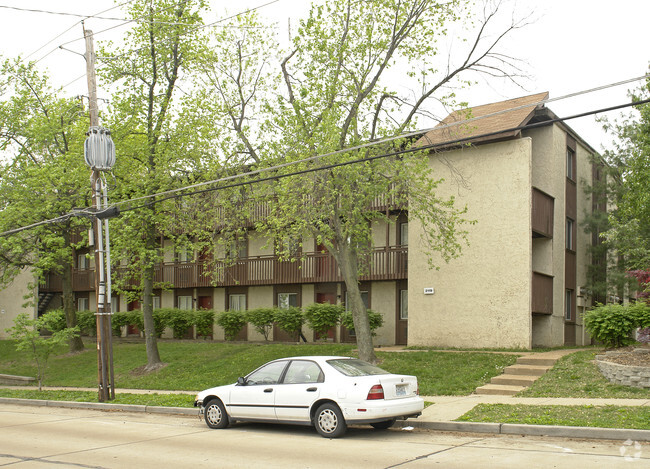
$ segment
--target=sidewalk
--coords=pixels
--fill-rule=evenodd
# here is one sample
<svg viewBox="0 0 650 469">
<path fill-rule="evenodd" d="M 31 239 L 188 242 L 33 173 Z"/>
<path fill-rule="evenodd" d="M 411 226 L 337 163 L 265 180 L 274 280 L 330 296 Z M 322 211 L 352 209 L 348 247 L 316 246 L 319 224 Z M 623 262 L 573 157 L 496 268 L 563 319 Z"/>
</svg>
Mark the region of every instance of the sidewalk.
<svg viewBox="0 0 650 469">
<path fill-rule="evenodd" d="M 508 396 L 471 394 L 467 396 L 420 396 L 427 402 L 434 403 L 425 409 L 420 417 L 398 422 L 395 427 L 407 430 L 413 428 L 450 432 L 483 433 L 560 437 L 571 438 L 600 439 L 650 441 L 650 430 L 616 429 L 589 427 L 573 427 L 492 423 L 462 422 L 453 421 L 481 403 L 536 405 L 559 405 L 570 406 L 583 405 L 650 406 L 650 399 L 600 399 L 578 398 L 520 398 Z M 199 411 L 194 408 L 166 407 L 104 403 L 69 402 L 6 398 L 0 398 L 0 403 L 7 404 L 112 410 L 197 416 Z M 181 394 L 196 395 L 195 391 L 177 391 L 126 389 L 116 389 L 116 393 L 151 394 Z M 46 390 L 73 390 L 96 391 L 96 388 L 75 388 L 47 387 Z M 0 386 L 0 388 L 23 389 L 37 389 L 32 386 Z"/>
</svg>

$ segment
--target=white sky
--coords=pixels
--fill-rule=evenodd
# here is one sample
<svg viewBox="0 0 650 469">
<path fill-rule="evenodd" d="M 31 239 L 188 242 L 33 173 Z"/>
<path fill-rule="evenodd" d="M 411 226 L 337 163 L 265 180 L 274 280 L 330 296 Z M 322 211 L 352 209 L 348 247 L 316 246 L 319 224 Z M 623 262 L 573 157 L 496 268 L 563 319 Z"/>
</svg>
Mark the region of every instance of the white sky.
<svg viewBox="0 0 650 469">
<path fill-rule="evenodd" d="M 500 82 L 479 85 L 460 95 L 459 99 L 478 105 L 548 90 L 552 99 L 584 90 L 641 76 L 647 72 L 650 55 L 650 28 L 643 27 L 643 20 L 650 18 L 650 1 L 641 0 L 515 0 L 518 13 L 532 12 L 537 21 L 514 35 L 508 44 L 508 53 L 527 62 L 530 78 L 524 82 L 525 90 Z M 0 52 L 5 57 L 30 54 L 43 46 L 41 50 L 30 56 L 32 61 L 56 49 L 38 64 L 48 70 L 55 86 L 69 85 L 64 90 L 72 95 L 87 94 L 84 59 L 75 53 L 56 48 L 61 44 L 83 37 L 78 17 L 18 11 L 1 7 L 5 6 L 92 15 L 115 6 L 114 0 L 0 0 Z M 575 98 L 552 103 L 548 106 L 560 117 L 627 102 L 627 90 L 639 86 L 633 83 Z M 308 11 L 309 0 L 279 0 L 259 10 L 261 15 L 277 20 L 286 38 L 287 18 L 291 16 L 291 25 L 297 25 L 297 18 Z M 567 122 L 598 151 L 611 140 L 591 116 Z M 273 0 L 209 0 L 212 10 L 204 19 L 211 22 L 222 16 L 226 6 L 231 13 L 268 3 Z M 95 32 L 97 41 L 105 39 L 119 40 L 125 28 L 118 28 L 106 33 L 98 34 L 101 30 L 120 23 L 116 21 L 88 19 L 85 26 Z M 84 41 L 78 40 L 63 47 L 83 54 Z M 117 9 L 102 15 L 123 18 L 123 14 Z"/>
</svg>

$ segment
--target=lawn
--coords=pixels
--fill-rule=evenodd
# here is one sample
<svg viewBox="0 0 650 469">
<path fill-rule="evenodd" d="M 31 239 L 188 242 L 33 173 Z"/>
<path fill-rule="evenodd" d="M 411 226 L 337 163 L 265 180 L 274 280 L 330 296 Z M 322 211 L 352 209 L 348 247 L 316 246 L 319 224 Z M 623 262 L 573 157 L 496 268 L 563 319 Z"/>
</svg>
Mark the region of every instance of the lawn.
<svg viewBox="0 0 650 469">
<path fill-rule="evenodd" d="M 114 342 L 114 368 L 116 388 L 198 391 L 210 387 L 234 382 L 238 377 L 275 358 L 302 355 L 332 355 L 355 356 L 354 346 L 346 344 L 238 344 L 201 341 L 179 341 L 161 340 L 158 344 L 161 358 L 169 365 L 153 373 L 144 374 L 140 371 L 146 363 L 145 343 Z M 466 395 L 502 372 L 503 368 L 515 362 L 516 355 L 480 352 L 455 352 L 413 351 L 409 352 L 377 352 L 382 367 L 390 372 L 417 375 L 421 395 Z M 97 360 L 94 343 L 88 342 L 86 352 L 70 355 L 63 346 L 49 361 L 44 383 L 46 386 L 95 387 L 97 383 Z M 11 341 L 0 341 L 0 373 L 28 376 L 36 376 L 36 371 L 27 354 L 16 352 Z"/>
</svg>

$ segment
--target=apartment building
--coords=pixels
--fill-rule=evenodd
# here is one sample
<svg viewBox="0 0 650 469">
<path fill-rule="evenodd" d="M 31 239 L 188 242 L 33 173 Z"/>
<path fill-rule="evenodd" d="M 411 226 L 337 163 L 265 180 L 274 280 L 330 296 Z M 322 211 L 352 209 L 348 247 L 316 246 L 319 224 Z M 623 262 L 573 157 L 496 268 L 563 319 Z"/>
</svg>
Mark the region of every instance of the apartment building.
<svg viewBox="0 0 650 469">
<path fill-rule="evenodd" d="M 585 214 L 597 208 L 582 187 L 600 176 L 597 165 L 592 164 L 596 152 L 542 103 L 549 93 L 542 93 L 451 113 L 436 129 L 422 135 L 415 145 L 430 145 L 430 164 L 434 175 L 445 179 L 438 187 L 441 196 L 455 196 L 458 205 L 467 205 L 467 218 L 475 222 L 467 227 L 469 243 L 460 257 L 447 263 L 438 259 L 439 270 L 430 270 L 418 243 L 421 229 L 415 221 L 409 222 L 408 207 L 377 206 L 371 208 L 388 213 L 392 222 L 373 225 L 373 246 L 369 273 L 360 279 L 366 306 L 382 314 L 385 320 L 374 341 L 378 345 L 401 344 L 446 347 L 531 347 L 589 343 L 580 314 L 593 303 L 584 293 L 588 266 L 594 262 L 587 247 L 598 241 L 580 227 Z M 248 234 L 233 264 L 174 249 L 169 240 L 160 240 L 167 257 L 156 271 L 156 282 L 166 282 L 174 287 L 157 293 L 154 307 L 204 308 L 218 311 L 273 306 L 304 306 L 316 302 L 345 303 L 346 289 L 334 259 L 314 240 L 303 241 L 303 257 L 297 262 L 282 261 L 274 254 L 272 244 L 254 231 L 251 219 Z M 93 261 L 80 250 L 73 274 L 77 306 L 81 310 L 95 308 Z M 39 289 L 40 309 L 60 306 L 61 282 L 56 276 L 49 276 Z M 340 327 L 329 332 L 329 341 L 354 342 L 353 332 Z M 113 302 L 120 311 L 139 308 L 139 304 L 117 296 Z M 264 340 L 251 327 L 240 332 L 240 340 Z M 19 285 L 0 292 L 0 309 L 5 304 Z M 293 340 L 276 327 L 271 336 L 274 341 Z M 214 340 L 223 339 L 223 332 L 215 326 Z M 256 215 L 263 218 L 266 209 L 262 203 Z M 305 335 L 310 342 L 316 337 L 308 330 Z"/>
</svg>

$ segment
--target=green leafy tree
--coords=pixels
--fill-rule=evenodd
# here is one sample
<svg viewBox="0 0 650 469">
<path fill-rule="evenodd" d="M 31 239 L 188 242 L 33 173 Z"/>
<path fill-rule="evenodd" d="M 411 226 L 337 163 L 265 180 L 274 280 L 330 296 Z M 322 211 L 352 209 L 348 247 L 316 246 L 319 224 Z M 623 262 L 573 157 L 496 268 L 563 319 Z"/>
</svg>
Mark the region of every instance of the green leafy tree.
<svg viewBox="0 0 650 469">
<path fill-rule="evenodd" d="M 455 87 L 466 85 L 481 75 L 517 78 L 517 61 L 498 51 L 503 39 L 524 24 L 515 21 L 496 33 L 493 28 L 501 2 L 485 2 L 483 11 L 473 15 L 473 1 L 455 0 L 446 3 L 424 0 L 360 2 L 349 0 L 335 0 L 312 6 L 308 19 L 302 20 L 287 52 L 281 52 L 254 16 L 245 18 L 246 30 L 236 23 L 214 36 L 215 46 L 204 52 L 200 88 L 206 88 L 201 102 L 217 119 L 222 141 L 228 141 L 235 154 L 231 160 L 255 170 L 283 163 L 297 163 L 271 173 L 280 177 L 296 171 L 322 170 L 267 182 L 251 189 L 246 195 L 253 204 L 261 198 L 273 201 L 270 215 L 255 227 L 276 240 L 315 239 L 336 259 L 348 291 L 348 308 L 352 312 L 360 358 L 376 361 L 368 317 L 359 288 L 359 277 L 370 269 L 371 226 L 378 221 L 391 222 L 386 213 L 372 209 L 378 199 L 395 208 L 408 206 L 409 218 L 423 224 L 422 244 L 429 253 L 432 267 L 434 252 L 446 261 L 458 256 L 465 239 L 463 209 L 455 206 L 454 200 L 435 196 L 440 180 L 430 173 L 427 154 L 377 159 L 371 157 L 408 147 L 408 140 L 392 141 L 369 148 L 360 145 L 415 129 L 417 117 L 431 112 L 427 104 L 435 100 L 446 105 L 455 105 Z M 438 45 L 451 26 L 471 27 L 469 42 L 444 58 Z M 395 85 L 411 79 L 415 92 Z M 363 158 L 366 162 L 347 166 L 332 166 Z M 280 254 L 289 259 L 292 253 L 280 249 Z M 318 160 L 304 160 L 319 155 L 329 155 Z"/>
<path fill-rule="evenodd" d="M 21 313 L 15 318 L 13 327 L 6 330 L 10 337 L 16 341 L 16 350 L 30 353 L 36 364 L 37 368 L 37 376 L 39 391 L 41 391 L 44 380 L 49 358 L 56 349 L 59 346 L 79 335 L 79 327 L 59 329 L 58 325 L 59 319 L 56 312 L 50 312 L 36 319 L 30 319 L 27 314 Z M 51 335 L 47 336 L 41 334 L 47 331 L 51 331 Z"/>
<path fill-rule="evenodd" d="M 131 299 L 141 300 L 147 353 L 147 369 L 152 370 L 162 366 L 157 344 L 153 310 L 153 297 L 156 267 L 163 261 L 162 238 L 191 242 L 185 229 L 181 234 L 176 227 L 184 225 L 180 219 L 187 211 L 179 210 L 174 201 L 164 202 L 153 200 L 152 195 L 188 184 L 202 172 L 197 164 L 199 151 L 192 147 L 195 135 L 179 121 L 180 93 L 179 86 L 183 76 L 191 73 L 196 49 L 200 43 L 201 11 L 206 4 L 201 0 L 190 0 L 179 2 L 171 0 L 137 0 L 127 5 L 128 16 L 136 20 L 136 25 L 127 35 L 122 47 L 105 46 L 101 53 L 104 63 L 98 74 L 112 90 L 114 96 L 107 116 L 118 153 L 114 174 L 116 178 L 116 187 L 112 195 L 112 200 L 144 198 L 145 202 L 136 210 L 124 210 L 121 217 L 111 221 L 112 228 L 113 256 L 120 264 L 121 271 L 114 284 Z"/>
<path fill-rule="evenodd" d="M 650 195 L 647 190 L 650 180 L 650 104 L 636 106 L 634 113 L 621 121 L 607 124 L 606 128 L 617 138 L 615 149 L 606 153 L 610 166 L 617 171 L 615 175 L 618 186 L 616 206 L 609 219 L 611 226 L 605 233 L 606 239 L 623 260 L 623 269 L 632 270 L 638 269 L 645 270 L 650 266 Z M 642 87 L 629 95 L 634 102 L 650 97 L 650 82 L 646 81 Z"/>
<path fill-rule="evenodd" d="M 61 98 L 49 85 L 47 77 L 36 70 L 34 64 L 16 60 L 5 60 L 0 70 L 0 152 L 5 155 L 6 161 L 0 160 L 0 232 L 6 232 L 60 217 L 55 222 L 38 225 L 29 230 L 19 231 L 0 237 L 0 286 L 9 282 L 24 268 L 29 268 L 40 282 L 50 272 L 62 276 L 63 306 L 68 327 L 75 327 L 76 321 L 72 277 L 74 245 L 73 234 L 87 230 L 87 221 L 67 216 L 75 207 L 89 207 L 88 170 L 83 161 L 83 144 L 88 123 L 79 100 Z M 83 350 L 83 344 L 78 336 L 70 336 L 70 352 Z"/>
</svg>

